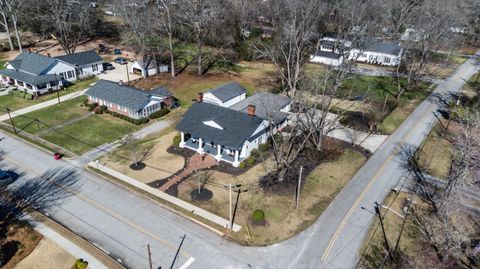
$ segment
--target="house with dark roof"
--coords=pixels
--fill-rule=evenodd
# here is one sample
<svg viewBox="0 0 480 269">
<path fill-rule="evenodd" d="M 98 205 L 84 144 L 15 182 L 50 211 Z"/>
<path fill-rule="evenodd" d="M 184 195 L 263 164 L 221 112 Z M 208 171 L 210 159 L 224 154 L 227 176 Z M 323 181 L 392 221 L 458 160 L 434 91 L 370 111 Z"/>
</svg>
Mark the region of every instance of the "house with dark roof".
<svg viewBox="0 0 480 269">
<path fill-rule="evenodd" d="M 200 93 L 200 95 L 203 95 L 203 102 L 209 103 L 225 107 L 228 107 L 246 98 L 246 89 L 242 87 L 239 83 L 235 82 L 231 82 L 226 84 L 219 86 L 204 93 Z"/>
<path fill-rule="evenodd" d="M 217 104 L 205 102 L 200 95 L 198 99 L 183 116 L 182 120 L 178 124 L 176 128 L 181 134 L 181 138 L 180 147 L 193 150 L 200 154 L 208 154 L 214 157 L 219 161 L 223 161 L 231 164 L 237 168 L 241 162 L 250 156 L 252 150 L 258 149 L 259 145 L 266 142 L 269 136 L 276 133 L 286 126 L 290 109 L 291 99 L 287 97 L 268 93 L 259 93 L 235 103 L 228 107 Z"/>
<path fill-rule="evenodd" d="M 343 40 L 330 37 L 325 37 L 320 40 L 318 50 L 310 56 L 310 62 L 325 64 L 327 65 L 338 66 L 342 64 L 344 59 L 345 58 L 351 61 L 364 62 L 366 63 L 387 66 L 398 66 L 400 62 L 403 50 L 399 43 L 400 42 L 386 41 L 376 38 L 368 38 L 353 46 L 351 41 Z"/>
<path fill-rule="evenodd" d="M 6 85 L 10 85 L 34 95 L 39 95 L 44 94 L 50 91 L 57 90 L 63 85 L 75 81 L 88 71 L 91 74 L 96 74 L 98 70 L 103 69 L 102 65 L 98 66 L 99 63 L 104 61 L 94 52 L 83 52 L 52 58 L 52 57 L 31 52 L 21 52 L 14 60 L 10 61 L 5 64 L 6 69 L 0 71 L 0 82 Z M 87 67 L 92 68 L 91 72 Z M 96 65 L 96 71 L 93 71 Z M 85 67 L 85 71 L 81 70 Z"/>
<path fill-rule="evenodd" d="M 103 65 L 104 61 L 94 50 L 85 51 L 56 57 L 59 60 L 67 63 L 75 67 L 79 78 L 99 74 L 103 72 Z"/>
<path fill-rule="evenodd" d="M 136 119 L 147 117 L 151 114 L 165 107 L 169 107 L 173 102 L 174 98 L 172 94 L 169 90 L 162 87 L 159 87 L 152 90 L 144 90 L 119 83 L 106 80 L 100 80 L 88 89 L 85 93 L 90 103 L 97 103 L 101 105 L 107 106 L 108 110 L 116 112 L 130 117 Z"/>
</svg>

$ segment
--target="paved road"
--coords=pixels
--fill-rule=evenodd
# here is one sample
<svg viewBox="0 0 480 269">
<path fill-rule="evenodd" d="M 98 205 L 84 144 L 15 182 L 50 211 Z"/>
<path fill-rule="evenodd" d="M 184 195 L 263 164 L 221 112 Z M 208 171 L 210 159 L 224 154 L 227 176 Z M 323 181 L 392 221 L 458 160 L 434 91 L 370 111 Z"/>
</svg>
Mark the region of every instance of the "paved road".
<svg viewBox="0 0 480 269">
<path fill-rule="evenodd" d="M 437 98 L 432 97 L 422 103 L 402 125 L 377 151 L 325 211 L 315 224 L 295 237 L 284 242 L 267 247 L 242 247 L 227 241 L 213 233 L 165 209 L 161 206 L 124 188 L 104 180 L 80 168 L 77 168 L 77 184 L 73 187 L 62 189 L 73 195 L 61 201 L 55 208 L 47 210 L 50 215 L 84 237 L 95 242 L 114 256 L 119 258 L 130 268 L 148 268 L 146 245 L 150 243 L 155 267 L 169 268 L 181 240 L 180 236 L 187 234 L 175 269 L 184 264 L 194 268 L 351 268 L 355 265 L 359 248 L 373 218 L 371 214 L 360 209 L 361 206 L 372 206 L 374 201 L 382 201 L 389 191 L 390 187 L 396 186 L 401 176 L 395 151 L 398 146 L 409 143 L 417 146 L 424 138 L 435 119 L 432 113 L 438 107 Z M 0 143 L 0 169 L 16 169 L 20 172 L 25 172 L 17 184 L 28 181 L 36 175 L 44 173 L 49 169 L 69 169 L 73 164 L 65 161 L 56 161 L 48 154 L 5 134 Z M 473 74 L 475 68 L 471 60 L 466 63 L 447 81 L 440 84 L 436 93 L 445 94 L 458 90 L 466 78 Z"/>
</svg>

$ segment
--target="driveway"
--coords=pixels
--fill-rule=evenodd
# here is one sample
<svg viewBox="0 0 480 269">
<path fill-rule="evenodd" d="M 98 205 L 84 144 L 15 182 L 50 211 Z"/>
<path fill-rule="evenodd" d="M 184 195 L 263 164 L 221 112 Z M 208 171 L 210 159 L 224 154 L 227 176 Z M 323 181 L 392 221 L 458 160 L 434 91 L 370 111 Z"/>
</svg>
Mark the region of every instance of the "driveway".
<svg viewBox="0 0 480 269">
<path fill-rule="evenodd" d="M 121 65 L 114 62 L 110 62 L 115 68 L 112 70 L 106 70 L 106 73 L 97 76 L 101 79 L 117 82 L 121 81 L 126 82 L 129 80 L 131 81 L 142 77 L 140 75 L 128 73 L 128 77 L 127 75 L 127 71 L 133 63 L 129 62 L 125 65 Z"/>
</svg>

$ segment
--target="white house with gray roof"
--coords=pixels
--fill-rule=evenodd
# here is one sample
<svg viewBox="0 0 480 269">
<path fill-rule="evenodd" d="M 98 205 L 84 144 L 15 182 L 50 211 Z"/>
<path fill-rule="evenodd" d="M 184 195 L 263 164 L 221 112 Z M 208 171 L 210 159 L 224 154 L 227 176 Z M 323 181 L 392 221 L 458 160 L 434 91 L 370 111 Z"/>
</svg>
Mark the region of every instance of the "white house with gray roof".
<svg viewBox="0 0 480 269">
<path fill-rule="evenodd" d="M 116 112 L 130 117 L 136 119 L 147 117 L 151 114 L 165 107 L 169 107 L 173 101 L 173 97 L 171 92 L 163 87 L 159 87 L 152 90 L 144 90 L 119 83 L 106 80 L 100 80 L 88 89 L 85 93 L 90 103 L 97 103 L 101 105 L 107 106 L 108 110 Z"/>
<path fill-rule="evenodd" d="M 54 58 L 36 53 L 28 52 L 22 52 L 13 60 L 6 63 L 6 69 L 0 71 L 0 82 L 6 85 L 10 85 L 34 95 L 44 94 L 50 91 L 57 90 L 63 85 L 67 83 L 76 81 L 80 77 L 78 72 L 81 68 L 89 65 L 93 69 L 94 65 L 101 61 L 101 57 L 93 57 L 95 52 L 79 53 L 62 56 Z M 94 70 L 90 71 L 86 70 L 92 74 L 96 74 Z"/>
<path fill-rule="evenodd" d="M 239 83 L 235 82 L 232 82 L 222 85 L 203 93 L 203 102 L 209 103 L 225 107 L 228 107 L 246 98 L 246 89 L 242 87 Z"/>
<path fill-rule="evenodd" d="M 104 61 L 94 50 L 85 51 L 56 57 L 59 60 L 67 63 L 75 67 L 77 75 L 80 78 L 88 76 L 97 75 L 103 72 L 103 65 Z"/>
<path fill-rule="evenodd" d="M 314 63 L 318 63 L 335 66 L 338 66 L 342 64 L 345 58 L 349 60 L 354 61 L 387 66 L 399 66 L 403 51 L 403 50 L 399 43 L 400 42 L 389 41 L 385 41 L 375 38 L 368 38 L 353 47 L 351 42 L 329 37 L 325 37 L 320 40 L 319 44 L 319 48 L 315 53 L 310 56 L 310 61 Z"/>
<path fill-rule="evenodd" d="M 192 106 L 184 115 L 182 119 L 176 127 L 181 134 L 181 141 L 179 146 L 183 148 L 188 148 L 202 154 L 210 154 L 219 161 L 223 161 L 231 164 L 237 168 L 241 162 L 250 156 L 252 150 L 258 149 L 259 145 L 267 142 L 268 138 L 272 133 L 274 134 L 286 126 L 290 108 L 291 99 L 285 96 L 268 93 L 259 93 L 235 103 L 228 107 L 220 104 L 215 104 L 206 102 L 200 98 Z M 239 91 L 238 95 L 244 94 Z"/>
</svg>

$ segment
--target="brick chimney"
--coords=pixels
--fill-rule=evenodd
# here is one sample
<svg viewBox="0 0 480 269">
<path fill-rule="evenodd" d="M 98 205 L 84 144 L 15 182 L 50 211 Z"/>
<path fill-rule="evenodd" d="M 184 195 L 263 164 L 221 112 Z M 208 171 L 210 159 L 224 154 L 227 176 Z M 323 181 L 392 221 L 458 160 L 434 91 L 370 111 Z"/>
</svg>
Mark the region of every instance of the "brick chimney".
<svg viewBox="0 0 480 269">
<path fill-rule="evenodd" d="M 254 116 L 256 115 L 255 111 L 256 113 L 256 108 L 255 106 L 250 104 L 249 106 L 248 104 L 247 110 L 247 114 L 250 116 Z"/>
<path fill-rule="evenodd" d="M 203 92 L 199 92 L 197 95 L 197 102 L 199 103 L 203 102 L 203 97 L 204 93 Z"/>
<path fill-rule="evenodd" d="M 46 54 L 48 55 L 46 56 L 51 57 L 51 54 L 49 53 Z"/>
</svg>

